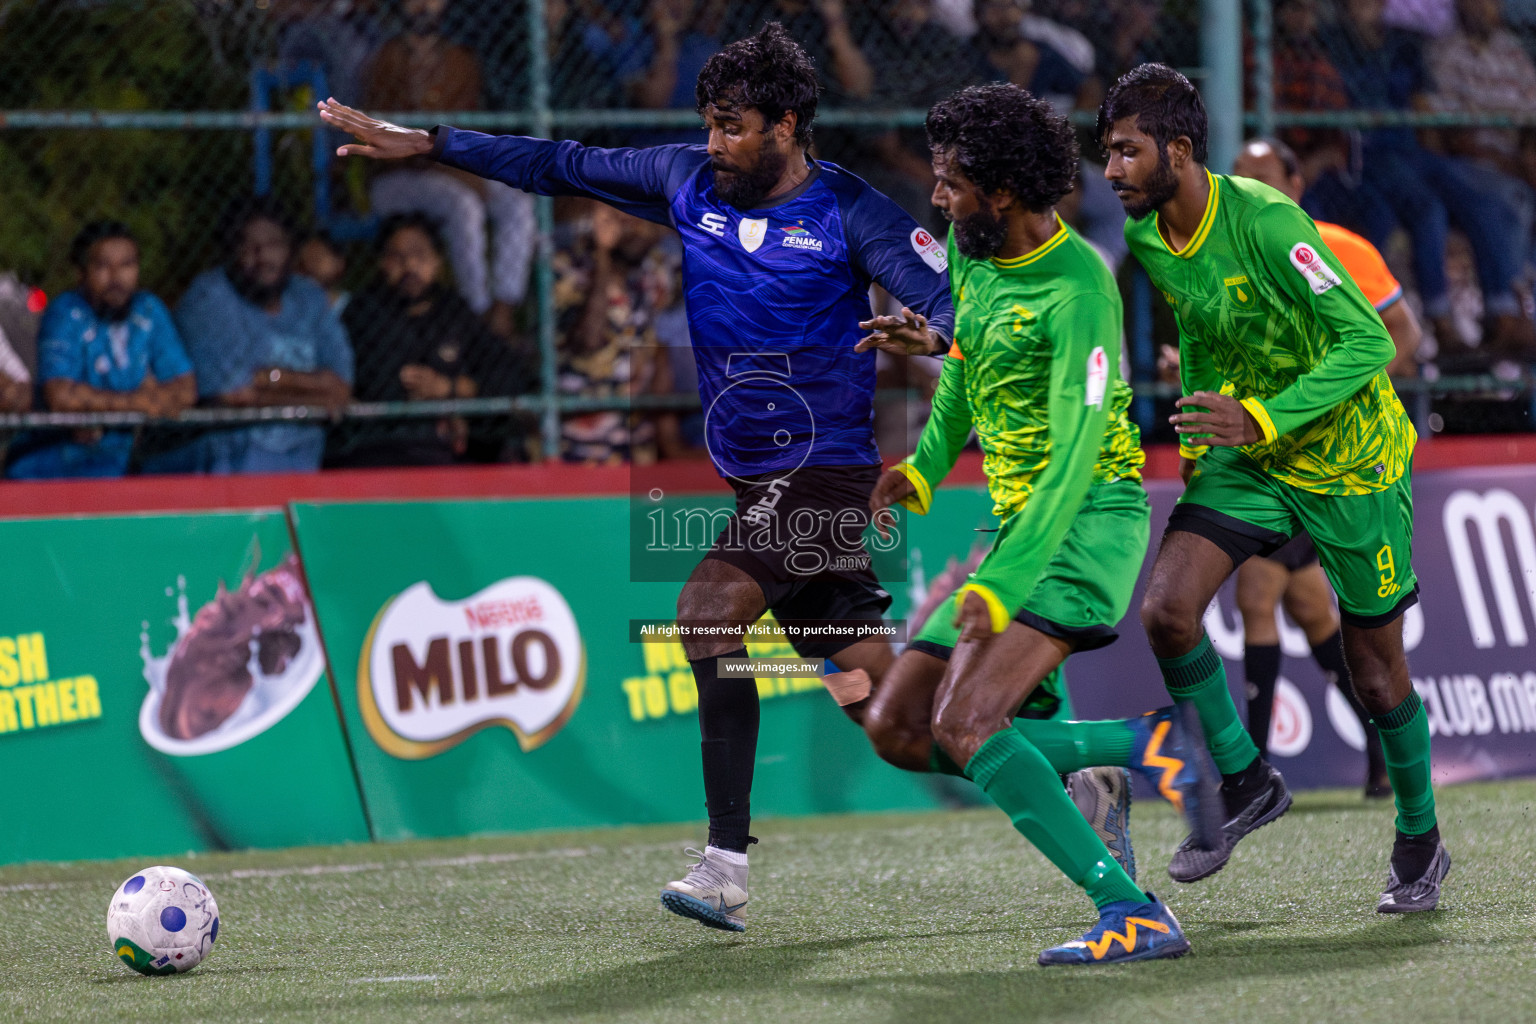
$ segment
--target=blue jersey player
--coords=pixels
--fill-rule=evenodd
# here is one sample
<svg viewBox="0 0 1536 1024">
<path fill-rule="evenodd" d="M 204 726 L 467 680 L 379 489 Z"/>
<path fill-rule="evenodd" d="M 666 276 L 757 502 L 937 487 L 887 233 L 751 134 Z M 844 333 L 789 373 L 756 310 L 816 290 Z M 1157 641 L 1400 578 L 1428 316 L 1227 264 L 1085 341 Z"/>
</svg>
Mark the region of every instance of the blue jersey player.
<svg viewBox="0 0 1536 1024">
<path fill-rule="evenodd" d="M 914 352 L 946 352 L 953 323 L 944 248 L 897 206 L 851 173 L 807 156 L 818 91 L 816 71 L 805 53 L 776 23 L 710 57 L 696 81 L 696 102 L 708 132 L 707 145 L 608 150 L 524 137 L 497 137 L 440 126 L 428 132 L 392 126 L 329 100 L 319 105 L 322 119 L 361 140 L 338 152 L 386 159 L 422 156 L 538 194 L 586 196 L 678 230 L 683 241 L 686 302 L 712 459 L 736 491 L 736 513 L 694 570 L 678 600 L 677 617 L 684 627 L 727 627 L 683 637 L 697 683 L 709 843 L 685 879 L 667 884 L 661 899 L 668 909 L 714 928 L 744 931 L 750 793 L 760 715 L 754 679 L 720 678 L 719 660 L 746 657 L 741 628 L 771 609 L 780 623 L 838 624 L 836 636 L 791 638 L 802 657 L 835 658 L 838 668 L 878 680 L 893 658 L 887 641 L 873 634 L 891 600 L 873 573 L 864 540 L 870 494 L 882 471 L 873 435 L 874 342 L 864 331 L 904 326 Z M 905 305 L 900 317 L 870 318 L 869 288 L 876 281 Z M 845 706 L 861 722 L 867 699 Z"/>
</svg>

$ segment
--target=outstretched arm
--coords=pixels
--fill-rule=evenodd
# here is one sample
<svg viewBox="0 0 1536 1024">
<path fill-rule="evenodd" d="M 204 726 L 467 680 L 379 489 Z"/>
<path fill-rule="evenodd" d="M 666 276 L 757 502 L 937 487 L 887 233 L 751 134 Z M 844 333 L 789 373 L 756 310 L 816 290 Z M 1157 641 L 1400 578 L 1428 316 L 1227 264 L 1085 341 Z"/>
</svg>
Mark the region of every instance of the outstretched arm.
<svg viewBox="0 0 1536 1024">
<path fill-rule="evenodd" d="M 443 164 L 535 194 L 584 196 L 604 202 L 622 211 L 659 223 L 670 224 L 670 198 L 709 157 L 701 146 L 657 146 L 644 149 L 587 147 L 571 141 L 558 142 L 519 136 L 495 136 L 438 125 L 432 132 L 404 128 L 369 116 L 329 99 L 318 105 L 323 120 L 352 134 L 360 142 L 339 147 L 338 153 L 388 160 L 426 155 Z"/>
<path fill-rule="evenodd" d="M 354 136 L 359 142 L 341 146 L 337 150 L 337 156 L 361 156 L 382 160 L 401 159 L 430 154 L 434 142 L 429 132 L 400 126 L 372 117 L 329 98 L 317 104 L 320 118 L 329 124 Z"/>
</svg>

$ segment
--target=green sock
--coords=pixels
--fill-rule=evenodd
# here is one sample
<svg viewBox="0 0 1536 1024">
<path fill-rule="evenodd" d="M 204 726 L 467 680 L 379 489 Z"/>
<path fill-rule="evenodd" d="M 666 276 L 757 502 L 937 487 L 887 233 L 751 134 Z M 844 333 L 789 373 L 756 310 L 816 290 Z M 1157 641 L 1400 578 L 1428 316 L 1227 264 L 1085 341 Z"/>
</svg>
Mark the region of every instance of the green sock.
<svg viewBox="0 0 1536 1024">
<path fill-rule="evenodd" d="M 1124 872 L 1066 794 L 1055 771 L 1043 755 L 1014 729 L 1005 729 L 991 736 L 968 762 L 965 772 L 1010 818 L 1016 829 L 1072 881 L 1085 889 L 1098 908 L 1117 901 L 1146 902 L 1147 897 Z"/>
<path fill-rule="evenodd" d="M 1398 813 L 1396 820 L 1397 829 L 1407 835 L 1421 835 L 1436 825 L 1434 796 L 1431 784 L 1431 746 L 1428 722 L 1421 699 L 1415 690 L 1393 710 L 1372 718 L 1379 729 L 1381 743 Z"/>
<path fill-rule="evenodd" d="M 1252 764 L 1259 755 L 1257 748 L 1243 726 L 1231 697 L 1222 660 L 1214 650 L 1207 635 L 1203 635 L 1195 650 L 1177 658 L 1157 660 L 1168 691 L 1176 701 L 1194 703 L 1209 749 L 1220 772 L 1224 775 L 1236 774 Z"/>
<path fill-rule="evenodd" d="M 931 747 L 929 765 L 929 770 L 934 773 L 949 775 L 962 778 L 967 778 L 965 770 L 955 763 L 936 741 Z"/>
<path fill-rule="evenodd" d="M 1039 751 L 1059 774 L 1068 774 L 1084 768 L 1099 766 L 1129 766 L 1135 737 L 1123 721 L 1068 721 L 1015 719 L 1014 728 Z"/>
</svg>

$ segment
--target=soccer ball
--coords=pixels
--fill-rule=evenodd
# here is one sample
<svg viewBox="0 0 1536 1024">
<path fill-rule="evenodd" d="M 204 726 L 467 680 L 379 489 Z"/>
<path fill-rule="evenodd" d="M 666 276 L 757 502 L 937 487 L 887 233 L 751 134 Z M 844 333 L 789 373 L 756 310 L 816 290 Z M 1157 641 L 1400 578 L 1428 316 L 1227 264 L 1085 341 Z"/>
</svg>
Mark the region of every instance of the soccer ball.
<svg viewBox="0 0 1536 1024">
<path fill-rule="evenodd" d="M 147 975 L 165 975 L 189 971 L 210 953 L 219 931 L 219 912 L 212 894 L 200 879 L 177 867 L 155 866 L 138 871 L 118 888 L 108 907 L 107 926 L 113 952 L 134 970 Z"/>
</svg>

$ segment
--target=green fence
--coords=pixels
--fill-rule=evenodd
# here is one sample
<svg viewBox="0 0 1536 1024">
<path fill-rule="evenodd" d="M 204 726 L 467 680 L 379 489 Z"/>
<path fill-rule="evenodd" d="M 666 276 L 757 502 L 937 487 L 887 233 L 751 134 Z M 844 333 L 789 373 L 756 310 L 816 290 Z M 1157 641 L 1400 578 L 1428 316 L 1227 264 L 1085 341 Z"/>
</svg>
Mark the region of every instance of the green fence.
<svg viewBox="0 0 1536 1024">
<path fill-rule="evenodd" d="M 821 156 L 849 164 L 925 217 L 924 189 L 889 153 L 922 156 L 920 126 L 928 103 L 953 88 L 1001 71 L 978 60 L 996 4 L 925 0 L 49 0 L 0 0 L 0 43 L 8 54 L 0 94 L 0 321 L 25 358 L 36 318 L 24 309 L 28 287 L 53 295 L 75 283 L 67 246 L 81 223 L 104 216 L 126 220 L 143 241 L 144 284 L 173 304 L 196 274 L 222 260 L 217 225 L 231 200 L 255 190 L 286 202 L 303 228 L 334 234 L 350 264 L 341 285 L 355 289 L 370 277 L 375 181 L 364 162 L 334 160 L 335 134 L 318 128 L 311 104 L 323 91 L 413 125 L 447 122 L 488 131 L 577 138 L 603 144 L 644 144 L 685 137 L 697 124 L 687 85 L 700 54 L 773 18 L 783 19 L 817 58 L 826 85 L 816 143 Z M 1531 108 L 1498 110 L 1297 109 L 1275 85 L 1294 44 L 1286 18 L 1303 6 L 1318 16 L 1317 45 L 1338 50 L 1353 45 L 1344 5 L 1298 0 L 1273 6 L 1266 0 L 1040 0 L 1015 6 L 1023 34 L 1061 58 L 1053 96 L 1086 130 L 1104 85 L 1134 63 L 1157 58 L 1186 70 L 1204 90 L 1212 118 L 1212 165 L 1224 169 L 1245 134 L 1309 130 L 1351 131 L 1377 126 L 1532 128 L 1536 114 Z M 526 429 L 546 454 L 558 451 L 562 415 L 627 404 L 626 398 L 562 392 L 554 255 L 563 244 L 555 201 L 539 199 L 528 244 L 535 257 L 502 358 L 533 375 L 522 389 L 418 409 L 375 403 L 351 407 L 336 430 L 369 420 L 461 414 L 502 439 Z M 407 37 L 438 40 L 443 50 L 469 55 L 475 73 L 438 96 L 388 76 L 380 56 Z M 150 439 L 226 420 L 319 417 L 321 410 L 281 408 L 249 412 L 197 409 L 174 424 L 150 423 Z M 1524 372 L 1509 379 L 1461 379 L 1420 385 L 1442 403 L 1467 395 L 1529 398 Z M 4 428 L 61 424 L 36 416 L 3 420 Z M 687 396 L 654 395 L 654 405 L 688 405 Z M 1528 43 L 1536 21 L 1509 25 Z M 1138 386 L 1151 384 L 1151 369 L 1137 364 Z M 1424 434 L 1433 403 L 1426 398 L 1420 419 Z"/>
</svg>

